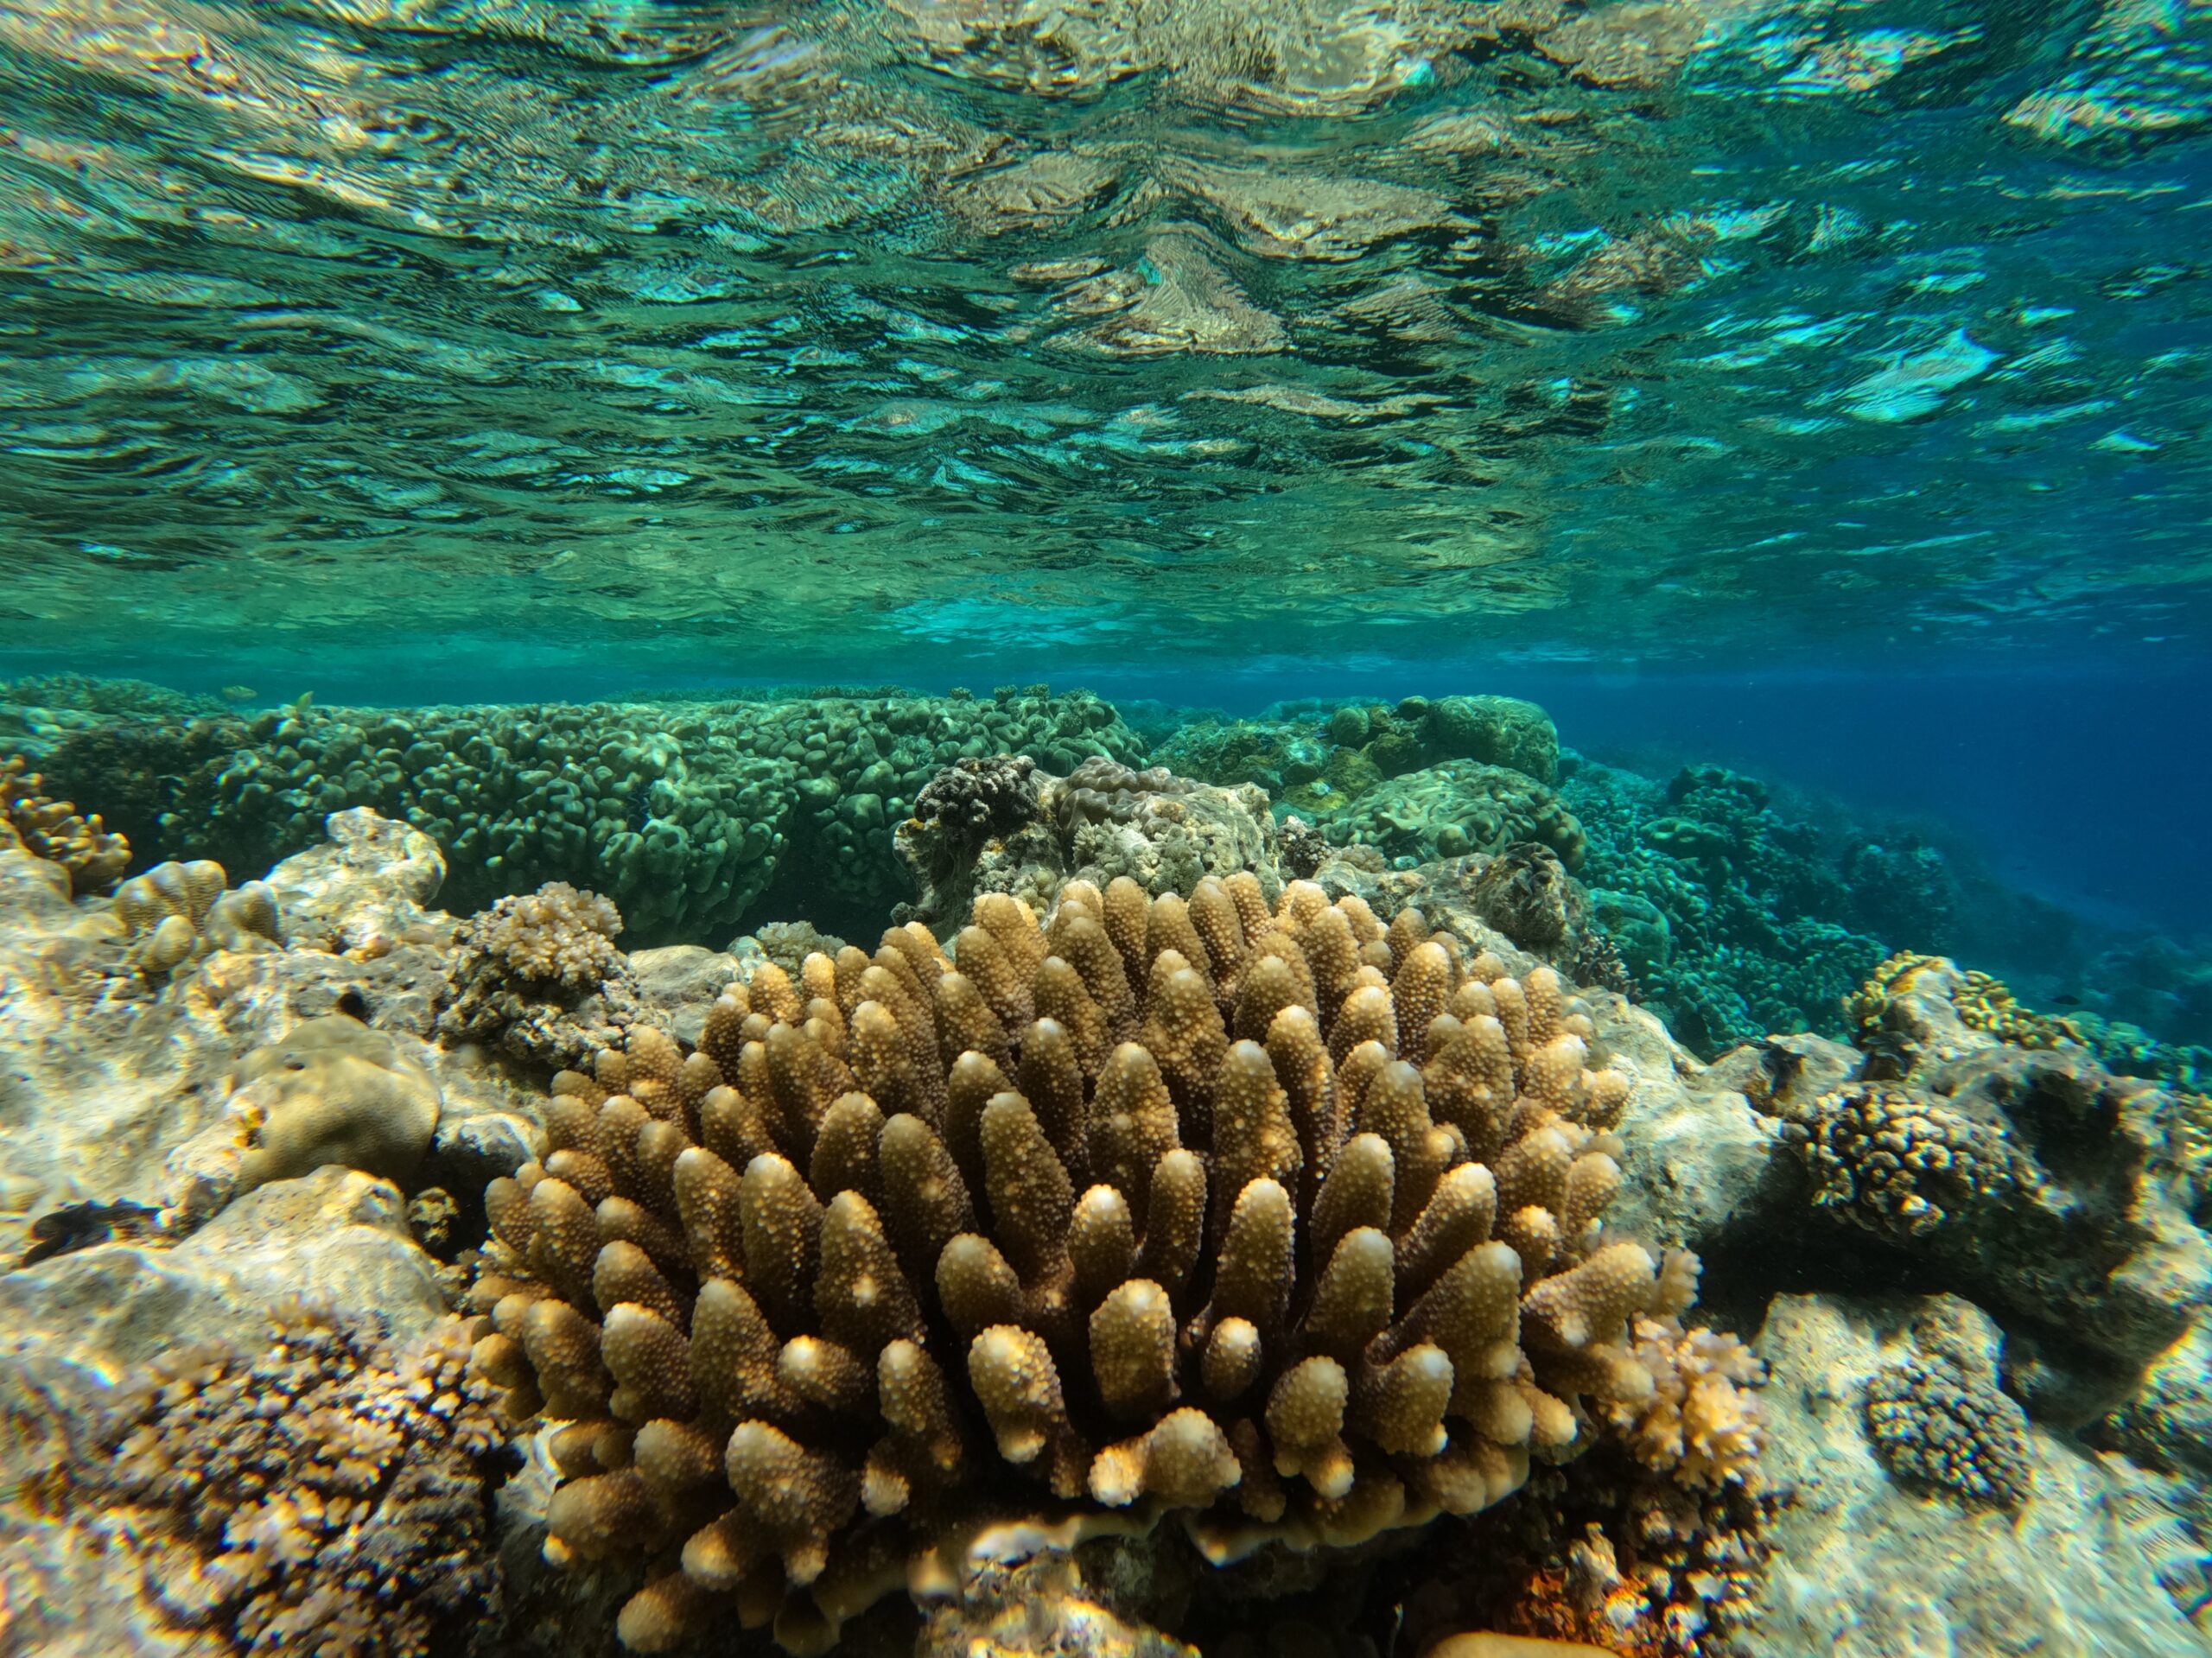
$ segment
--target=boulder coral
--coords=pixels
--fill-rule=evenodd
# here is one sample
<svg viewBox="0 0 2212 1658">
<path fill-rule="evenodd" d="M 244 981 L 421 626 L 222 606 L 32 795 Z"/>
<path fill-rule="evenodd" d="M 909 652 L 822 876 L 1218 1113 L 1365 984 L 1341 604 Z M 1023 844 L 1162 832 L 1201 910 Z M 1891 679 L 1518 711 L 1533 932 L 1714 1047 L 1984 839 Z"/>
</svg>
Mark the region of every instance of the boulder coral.
<svg viewBox="0 0 2212 1658">
<path fill-rule="evenodd" d="M 1440 858 L 1499 853 L 1516 842 L 1538 842 L 1550 848 L 1570 870 L 1581 865 L 1586 837 L 1579 820 L 1548 788 L 1518 771 L 1472 760 L 1451 760 L 1383 782 L 1320 822 L 1332 844 L 1371 844 L 1406 867 Z"/>
<path fill-rule="evenodd" d="M 163 982 L 181 966 L 216 950 L 240 950 L 282 947 L 280 906 L 273 889 L 266 882 L 252 881 L 228 890 L 228 875 L 221 865 L 207 859 L 185 863 L 166 861 L 124 882 L 115 891 L 111 908 L 129 942 L 127 958 L 135 972 L 149 981 Z"/>
<path fill-rule="evenodd" d="M 99 815 L 80 816 L 73 803 L 48 797 L 41 775 L 29 771 L 24 758 L 16 755 L 0 762 L 0 847 L 20 846 L 35 856 L 60 865 L 68 871 L 73 892 L 79 895 L 101 892 L 111 886 L 130 865 L 132 852 L 124 835 L 106 829 Z"/>
<path fill-rule="evenodd" d="M 302 1176 L 327 1164 L 340 1165 L 406 1185 L 418 1171 L 432 1144 L 441 1106 L 440 1089 L 430 1072 L 392 1037 L 342 1013 L 303 1021 L 280 1039 L 250 1051 L 239 1065 L 240 1087 L 229 1105 L 241 1150 L 231 1196 L 267 1183 Z"/>
<path fill-rule="evenodd" d="M 1494 1504 L 1582 1436 L 1586 1411 L 1650 1399 L 1656 1377 L 1631 1344 L 1633 1319 L 1677 1316 L 1694 1295 L 1695 1268 L 1607 1232 L 1627 1079 L 1592 1064 L 1590 1019 L 1548 968 L 1516 978 L 1405 910 L 1386 928 L 1363 903 L 1293 882 L 1272 906 L 1249 872 L 1153 898 L 1133 879 L 1068 884 L 1047 925 L 1014 897 L 984 894 L 948 951 L 918 923 L 892 929 L 877 951 L 809 956 L 797 978 L 767 966 L 716 1005 L 693 1052 L 649 1026 L 554 1084 L 545 1158 L 491 1185 L 476 1361 L 518 1422 L 545 1418 L 559 1471 L 545 1552 L 559 1564 L 628 1560 L 646 1577 L 619 1621 L 632 1650 L 664 1650 L 721 1617 L 773 1629 L 788 1650 L 826 1651 L 842 1621 L 908 1579 L 936 1547 L 1008 1516 L 1144 1529 L 1173 1512 L 1217 1561 L 1272 1543 L 1332 1547 Z"/>
</svg>

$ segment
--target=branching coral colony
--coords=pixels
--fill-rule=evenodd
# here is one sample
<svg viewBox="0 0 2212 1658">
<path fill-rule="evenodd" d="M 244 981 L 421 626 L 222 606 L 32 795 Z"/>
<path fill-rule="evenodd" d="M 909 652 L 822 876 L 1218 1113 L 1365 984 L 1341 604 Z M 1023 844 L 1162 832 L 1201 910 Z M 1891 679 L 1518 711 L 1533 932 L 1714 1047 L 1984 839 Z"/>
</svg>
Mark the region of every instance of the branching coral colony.
<svg viewBox="0 0 2212 1658">
<path fill-rule="evenodd" d="M 1012 897 L 983 896 L 948 955 L 918 924 L 887 932 L 880 950 L 806 957 L 798 981 L 771 968 L 716 1003 L 692 1054 L 651 1028 L 553 1084 L 546 1159 L 493 1184 L 476 1358 L 518 1422 L 543 1416 L 560 1473 L 546 1551 L 556 1561 L 641 1560 L 647 1576 L 618 1623 L 632 1650 L 659 1651 L 729 1612 L 798 1653 L 826 1650 L 842 1620 L 926 1572 L 935 1548 L 1007 1519 L 1129 1530 L 1175 1513 L 1217 1561 L 1264 1546 L 1334 1547 L 1495 1503 L 1522 1484 L 1531 1457 L 1572 1450 L 1592 1405 L 1630 1410 L 1655 1390 L 1630 1328 L 1639 1315 L 1679 1334 L 1697 1265 L 1606 1235 L 1626 1078 L 1588 1065 L 1592 1024 L 1548 969 L 1516 979 L 1406 911 L 1386 929 L 1363 902 L 1294 882 L 1272 910 L 1251 874 L 1152 899 L 1129 880 L 1069 885 L 1046 927 Z"/>
</svg>

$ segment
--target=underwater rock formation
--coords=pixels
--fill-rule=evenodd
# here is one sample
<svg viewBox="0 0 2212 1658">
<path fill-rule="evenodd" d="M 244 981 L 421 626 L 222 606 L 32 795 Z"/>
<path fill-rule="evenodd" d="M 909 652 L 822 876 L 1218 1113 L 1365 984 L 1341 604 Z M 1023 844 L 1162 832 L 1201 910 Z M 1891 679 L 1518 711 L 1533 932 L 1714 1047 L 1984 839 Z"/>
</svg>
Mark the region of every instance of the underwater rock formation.
<svg viewBox="0 0 2212 1658">
<path fill-rule="evenodd" d="M 2107 1073 L 2057 1021 L 2024 1013 L 1996 981 L 1932 956 L 1891 962 L 1853 1002 L 1867 1061 L 1860 1078 L 1808 1100 L 1800 1094 L 1775 1106 L 1811 1178 L 1813 1204 L 1892 1242 L 1907 1244 L 1950 1286 L 2048 1333 L 2046 1356 L 2094 1396 L 2095 1372 L 2106 1376 L 2101 1407 L 2039 1394 L 2041 1407 L 2056 1415 L 2094 1416 L 2132 1391 L 2145 1366 L 2212 1305 L 2212 1242 L 2194 1222 L 2207 1182 L 2190 1101 L 2151 1083 Z"/>
<path fill-rule="evenodd" d="M 480 1065 L 429 1045 L 446 981 L 453 923 L 410 895 L 434 891 L 441 864 L 428 838 L 365 812 L 335 815 L 333 842 L 273 869 L 265 890 L 223 893 L 215 866 L 150 884 L 213 918 L 233 900 L 264 931 L 210 925 L 185 958 L 156 978 L 142 971 L 147 932 L 125 930 L 140 880 L 126 882 L 115 900 L 72 899 L 66 870 L 21 850 L 0 852 L 0 1043 L 10 1055 L 0 1090 L 0 1255 L 20 1255 L 34 1220 L 75 1204 L 129 1203 L 199 1220 L 261 1178 L 282 1178 L 325 1154 L 420 1182 L 470 1189 L 530 1156 L 534 1129 L 518 1109 L 523 1096 Z M 276 926 L 296 941 L 281 944 L 267 932 L 272 897 Z"/>
<path fill-rule="evenodd" d="M 1281 888 L 1277 831 L 1264 796 L 1249 785 L 1217 787 L 1176 776 L 1161 766 L 1138 772 L 1109 759 L 1086 761 L 1065 777 L 1023 772 L 1022 785 L 1033 804 L 1006 816 L 1013 827 L 978 835 L 963 819 L 910 819 L 898 828 L 895 845 L 921 886 L 921 897 L 899 913 L 951 931 L 963 920 L 977 896 L 1007 893 L 1047 911 L 1067 883 L 1080 880 L 1101 887 L 1125 875 L 1147 895 L 1192 893 L 1201 879 L 1251 872 L 1269 902 Z M 966 792 L 971 774 L 957 769 L 939 778 L 948 789 Z"/>
<path fill-rule="evenodd" d="M 1739 1643 L 1752 1658 L 1791 1658 L 1812 1651 L 1866 1658 L 1922 1652 L 2091 1652 L 2123 1658 L 2181 1658 L 2204 1651 L 2204 1633 L 2190 1620 L 2203 1593 L 2202 1543 L 2176 1518 L 2177 1483 L 2113 1457 L 2095 1458 L 2043 1427 L 2015 1423 L 1984 1477 L 2023 1496 L 2017 1509 L 1962 1506 L 1956 1493 L 1897 1479 L 1868 1430 L 1869 1406 L 1897 1368 L 1993 1378 L 2000 1371 L 2000 1337 L 1985 1313 L 1954 1296 L 1862 1299 L 1786 1294 L 1775 1299 L 1755 1347 L 1773 1374 L 1764 1396 L 1770 1429 L 1765 1459 L 1768 1477 L 1796 1492 L 1771 1521 L 1772 1555 L 1762 1601 Z M 1924 1448 L 1910 1454 L 1920 1467 L 1936 1464 Z M 1986 1423 L 1977 1451 L 1995 1447 Z"/>
<path fill-rule="evenodd" d="M 1134 879 L 1067 884 L 1048 928 L 1010 895 L 985 893 L 949 957 L 918 924 L 890 931 L 878 953 L 810 957 L 798 983 L 766 967 L 716 1008 L 691 1055 L 646 1026 L 585 1075 L 564 1073 L 546 1110 L 550 1153 L 486 1193 L 497 1244 L 474 1298 L 487 1314 L 477 1362 L 510 1390 L 509 1413 L 558 1423 L 548 1555 L 558 1560 L 663 1560 L 621 1615 L 631 1647 L 662 1650 L 728 1606 L 795 1650 L 817 1651 L 956 1528 L 1000 1515 L 1186 1512 L 1202 1549 L 1227 1560 L 1272 1541 L 1330 1547 L 1496 1502 L 1525 1479 L 1530 1450 L 1562 1452 L 1580 1432 L 1575 1400 L 1628 1404 L 1653 1394 L 1654 1375 L 1629 1344 L 1630 1318 L 1677 1314 L 1694 1294 L 1694 1261 L 1651 1256 L 1605 1230 L 1626 1077 L 1587 1067 L 1592 1026 L 1548 969 L 1516 979 L 1403 910 L 1387 929 L 1365 904 L 1294 882 L 1272 909 L 1249 872 L 1154 898 Z"/>
</svg>

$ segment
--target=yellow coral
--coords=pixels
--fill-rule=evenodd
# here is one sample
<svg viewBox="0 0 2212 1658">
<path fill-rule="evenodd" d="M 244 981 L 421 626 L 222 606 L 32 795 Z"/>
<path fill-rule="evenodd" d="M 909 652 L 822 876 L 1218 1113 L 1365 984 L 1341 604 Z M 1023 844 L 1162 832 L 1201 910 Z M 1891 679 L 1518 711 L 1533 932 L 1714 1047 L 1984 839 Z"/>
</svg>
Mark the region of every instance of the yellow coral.
<svg viewBox="0 0 2212 1658">
<path fill-rule="evenodd" d="M 37 857 L 61 865 L 69 871 L 73 892 L 79 895 L 103 891 L 113 884 L 129 866 L 131 850 L 124 835 L 105 829 L 100 815 L 79 816 L 73 803 L 52 799 L 42 792 L 42 777 L 27 770 L 25 759 L 17 755 L 0 763 L 0 829 L 5 830 L 7 843 L 19 844 Z"/>
<path fill-rule="evenodd" d="M 1758 1459 L 1764 1440 L 1764 1411 L 1753 1388 L 1764 1383 L 1764 1366 L 1733 1336 L 1701 1328 L 1686 1331 L 1675 1318 L 1641 1316 L 1635 1322 L 1634 1356 L 1652 1378 L 1652 1393 L 1641 1401 L 1608 1405 L 1607 1416 L 1641 1462 L 1690 1488 L 1711 1491 L 1732 1484 L 1754 1493 L 1761 1489 Z"/>
</svg>

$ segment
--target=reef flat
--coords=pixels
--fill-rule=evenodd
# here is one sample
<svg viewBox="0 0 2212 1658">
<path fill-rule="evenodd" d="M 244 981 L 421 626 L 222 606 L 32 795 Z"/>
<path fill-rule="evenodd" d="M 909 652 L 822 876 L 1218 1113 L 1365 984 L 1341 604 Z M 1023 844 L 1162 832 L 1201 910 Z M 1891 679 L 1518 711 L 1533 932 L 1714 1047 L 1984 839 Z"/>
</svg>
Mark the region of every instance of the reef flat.
<svg viewBox="0 0 2212 1658">
<path fill-rule="evenodd" d="M 257 711 L 50 684 L 11 698 L 0 828 L 0 1596 L 13 1637 L 122 1653 L 1174 1653 L 1589 1650 L 1643 1655 L 2206 1650 L 2212 1399 L 2212 1114 L 2187 1037 L 2044 1009 L 1949 953 L 2009 924 L 1938 847 L 1804 817 L 1783 793 L 1710 765 L 1652 778 L 1575 753 L 1536 706 L 1497 696 L 1306 706 L 1141 728 L 1087 694 L 924 697 L 883 692 L 480 709 Z"/>
</svg>

